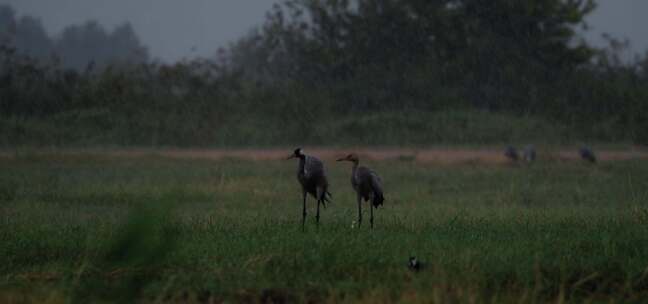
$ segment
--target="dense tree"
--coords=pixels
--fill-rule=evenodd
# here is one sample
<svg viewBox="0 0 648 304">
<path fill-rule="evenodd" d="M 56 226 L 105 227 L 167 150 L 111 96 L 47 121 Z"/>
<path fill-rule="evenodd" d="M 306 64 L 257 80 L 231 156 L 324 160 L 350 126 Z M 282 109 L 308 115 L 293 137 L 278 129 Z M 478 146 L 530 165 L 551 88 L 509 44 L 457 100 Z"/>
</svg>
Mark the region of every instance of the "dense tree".
<svg viewBox="0 0 648 304">
<path fill-rule="evenodd" d="M 49 57 L 53 56 L 53 47 L 52 42 L 45 31 L 41 21 L 29 16 L 25 16 L 18 21 L 15 34 L 15 47 L 17 51 L 27 56 L 35 58 L 46 59 Z"/>
<path fill-rule="evenodd" d="M 415 96 L 425 88 L 458 87 L 464 92 L 461 98 L 470 100 L 477 106 L 488 109 L 509 108 L 527 109 L 529 105 L 526 101 L 535 99 L 530 94 L 541 91 L 540 86 L 555 83 L 557 75 L 562 75 L 589 61 L 593 53 L 584 43 L 576 43 L 574 29 L 595 6 L 592 0 L 534 0 L 526 1 L 504 0 L 483 1 L 475 0 L 287 0 L 276 6 L 269 12 L 261 33 L 247 39 L 256 43 L 245 46 L 258 49 L 247 53 L 265 57 L 254 61 L 257 65 L 254 71 L 269 71 L 277 77 L 310 81 L 314 85 L 337 85 L 353 82 L 356 90 L 379 93 L 388 84 L 390 89 L 367 98 L 377 100 L 374 104 L 383 105 L 391 103 L 395 106 L 402 104 L 405 98 L 427 98 L 426 94 Z M 268 63 L 264 68 L 259 67 L 257 63 Z M 422 81 L 420 77 L 427 77 L 431 81 Z M 349 102 L 358 102 L 358 97 Z"/>
<path fill-rule="evenodd" d="M 30 16 L 24 16 L 19 19 L 16 19 L 15 12 L 10 6 L 4 5 L 0 5 L 0 45 L 6 48 L 10 48 L 21 55 L 40 59 L 44 59 L 52 55 L 53 48 L 51 39 L 48 36 L 40 20 Z"/>
<path fill-rule="evenodd" d="M 131 24 L 130 23 L 126 23 L 119 26 L 110 34 L 108 38 L 112 48 L 114 49 L 114 54 L 110 54 L 109 61 L 113 62 L 136 63 L 142 63 L 147 61 L 149 56 L 148 50 L 140 41 Z"/>
<path fill-rule="evenodd" d="M 11 43 L 14 35 L 15 35 L 16 29 L 15 12 L 12 7 L 5 5 L 0 5 L 0 44 L 5 46 Z"/>
<path fill-rule="evenodd" d="M 6 5 L 0 5 L 0 46 L 13 49 L 17 55 L 25 56 L 45 62 L 51 61 L 53 57 L 57 57 L 65 67 L 80 70 L 85 68 L 91 63 L 102 67 L 113 64 L 125 64 L 142 63 L 149 60 L 148 50 L 140 41 L 132 27 L 129 23 L 122 24 L 110 32 L 95 21 L 89 21 L 82 25 L 71 25 L 65 28 L 59 37 L 53 39 L 48 36 L 40 20 L 30 16 L 24 16 L 17 20 L 13 9 Z"/>
<path fill-rule="evenodd" d="M 65 28 L 60 38 L 56 43 L 56 53 L 59 54 L 64 65 L 70 67 L 77 69 L 83 69 L 90 63 L 96 63 L 102 66 L 118 63 L 140 63 L 148 61 L 148 51 L 139 41 L 130 24 L 125 24 L 118 27 L 111 33 L 108 33 L 101 25 L 94 21 L 90 21 L 81 26 L 73 25 Z"/>
</svg>

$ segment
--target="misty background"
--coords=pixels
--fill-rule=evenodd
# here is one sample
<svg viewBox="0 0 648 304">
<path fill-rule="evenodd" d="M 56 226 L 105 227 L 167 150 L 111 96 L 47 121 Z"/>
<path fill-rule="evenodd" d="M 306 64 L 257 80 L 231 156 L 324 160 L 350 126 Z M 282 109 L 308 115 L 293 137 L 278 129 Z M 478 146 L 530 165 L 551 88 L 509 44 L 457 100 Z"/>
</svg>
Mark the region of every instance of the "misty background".
<svg viewBox="0 0 648 304">
<path fill-rule="evenodd" d="M 233 2 L 192 1 L 190 5 L 173 1 L 0 1 L 0 147 L 27 146 L 254 146 L 321 145 L 400 146 L 541 143 L 565 145 L 584 143 L 617 143 L 648 144 L 648 62 L 646 20 L 639 15 L 648 10 L 648 1 L 576 0 L 434 0 L 339 0 L 333 1 L 301 0 Z"/>
<path fill-rule="evenodd" d="M 66 26 L 77 24 L 82 24 L 89 20 L 95 20 L 110 30 L 126 22 L 131 24 L 145 46 L 149 48 L 151 56 L 169 62 L 197 56 L 208 57 L 214 56 L 218 47 L 225 47 L 230 43 L 243 35 L 254 26 L 262 23 L 265 13 L 271 8 L 274 1 L 268 0 L 223 1 L 197 0 L 189 2 L 170 0 L 114 0 L 110 1 L 96 0 L 58 0 L 54 1 L 32 0 L 0 0 L 0 4 L 10 4 L 16 11 L 18 16 L 30 15 L 41 21 L 50 36 L 60 35 Z M 600 35 L 607 33 L 620 39 L 629 39 L 632 45 L 624 56 L 631 57 L 636 53 L 642 53 L 648 49 L 648 18 L 644 17 L 648 9 L 648 0 L 597 0 L 598 7 L 586 20 L 591 29 L 583 34 L 591 44 L 604 47 L 607 43 Z"/>
</svg>

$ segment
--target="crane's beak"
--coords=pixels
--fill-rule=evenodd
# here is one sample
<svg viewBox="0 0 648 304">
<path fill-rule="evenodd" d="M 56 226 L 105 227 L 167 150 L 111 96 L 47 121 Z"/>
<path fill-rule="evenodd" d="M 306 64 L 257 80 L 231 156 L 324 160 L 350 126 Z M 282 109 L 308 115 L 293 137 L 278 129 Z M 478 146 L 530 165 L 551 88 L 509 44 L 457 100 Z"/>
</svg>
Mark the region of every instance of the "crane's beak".
<svg viewBox="0 0 648 304">
<path fill-rule="evenodd" d="M 294 154 L 290 155 L 290 156 L 285 159 L 287 160 L 291 160 L 289 159 L 295 158 L 295 155 Z"/>
<path fill-rule="evenodd" d="M 340 161 L 344 161 L 348 159 L 345 158 L 341 158 L 337 159 L 338 163 Z"/>
</svg>

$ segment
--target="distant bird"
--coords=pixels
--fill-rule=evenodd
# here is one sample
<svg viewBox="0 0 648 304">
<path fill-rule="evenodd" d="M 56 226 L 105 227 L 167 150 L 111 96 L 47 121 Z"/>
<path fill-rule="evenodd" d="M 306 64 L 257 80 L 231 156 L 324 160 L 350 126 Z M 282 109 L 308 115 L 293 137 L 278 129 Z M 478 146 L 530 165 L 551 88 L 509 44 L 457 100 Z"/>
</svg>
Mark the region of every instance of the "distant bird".
<svg viewBox="0 0 648 304">
<path fill-rule="evenodd" d="M 307 194 L 311 194 L 317 201 L 317 208 L 316 221 L 319 226 L 320 212 L 320 204 L 326 207 L 326 203 L 330 202 L 331 194 L 328 190 L 329 185 L 327 179 L 325 170 L 322 161 L 315 157 L 304 154 L 302 148 L 298 148 L 286 159 L 298 158 L 299 162 L 297 174 L 297 178 L 302 187 L 303 203 L 303 207 L 302 230 L 304 230 L 306 217 L 307 213 L 306 208 L 306 202 Z"/>
<path fill-rule="evenodd" d="M 535 146 L 533 145 L 528 145 L 524 148 L 523 153 L 523 157 L 525 161 L 530 163 L 536 160 L 536 153 Z"/>
<path fill-rule="evenodd" d="M 517 161 L 519 157 L 518 152 L 516 148 L 512 146 L 507 146 L 504 152 L 505 157 L 513 161 Z"/>
<path fill-rule="evenodd" d="M 413 271 L 416 272 L 420 271 L 423 267 L 423 265 L 416 257 L 412 256 L 409 259 L 408 264 L 408 268 Z"/>
<path fill-rule="evenodd" d="M 384 198 L 381 179 L 375 172 L 363 166 L 359 166 L 359 159 L 357 155 L 353 154 L 347 156 L 336 161 L 349 161 L 353 163 L 351 182 L 353 189 L 357 192 L 358 215 L 358 228 L 361 224 L 362 220 L 362 200 L 367 201 L 371 201 L 370 210 L 371 210 L 370 217 L 370 224 L 372 229 L 374 222 L 373 209 L 383 205 Z"/>
<path fill-rule="evenodd" d="M 597 159 L 593 151 L 588 147 L 584 146 L 579 149 L 579 153 L 581 158 L 591 163 L 596 163 L 597 161 Z"/>
</svg>

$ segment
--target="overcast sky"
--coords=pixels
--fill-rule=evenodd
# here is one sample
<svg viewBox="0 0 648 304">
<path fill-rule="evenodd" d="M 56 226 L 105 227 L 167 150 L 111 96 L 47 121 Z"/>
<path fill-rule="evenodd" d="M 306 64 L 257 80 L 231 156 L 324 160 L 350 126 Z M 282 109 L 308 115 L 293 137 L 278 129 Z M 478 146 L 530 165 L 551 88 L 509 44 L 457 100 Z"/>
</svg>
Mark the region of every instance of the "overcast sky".
<svg viewBox="0 0 648 304">
<path fill-rule="evenodd" d="M 188 0 L 184 1 L 172 0 L 0 0 L 0 4 L 11 4 L 19 15 L 30 15 L 40 18 L 51 35 L 59 34 L 66 25 L 79 24 L 91 19 L 96 20 L 111 29 L 117 25 L 128 21 L 132 24 L 143 42 L 148 46 L 153 56 L 167 61 L 196 56 L 212 56 L 218 47 L 223 46 L 240 36 L 263 20 L 264 14 L 273 4 L 274 0 Z M 588 20 L 592 30 L 587 35 L 588 40 L 596 45 L 601 45 L 600 33 L 607 32 L 616 37 L 630 39 L 635 52 L 644 53 L 648 48 L 648 18 L 643 18 L 648 11 L 648 0 L 598 0 L 599 6 L 596 12 L 592 14 Z"/>
</svg>

